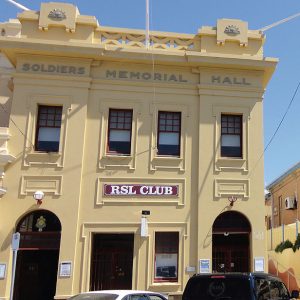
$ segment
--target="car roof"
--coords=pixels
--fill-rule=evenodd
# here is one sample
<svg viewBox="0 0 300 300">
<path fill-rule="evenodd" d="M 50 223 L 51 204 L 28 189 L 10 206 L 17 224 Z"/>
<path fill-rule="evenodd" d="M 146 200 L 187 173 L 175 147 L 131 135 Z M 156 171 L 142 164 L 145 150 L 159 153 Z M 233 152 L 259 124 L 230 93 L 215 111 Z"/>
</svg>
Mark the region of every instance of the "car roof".
<svg viewBox="0 0 300 300">
<path fill-rule="evenodd" d="M 213 276 L 213 277 L 217 278 L 218 276 L 223 277 L 231 278 L 246 277 L 256 277 L 271 278 L 278 279 L 276 276 L 268 273 L 260 272 L 247 272 L 243 273 L 239 272 L 231 272 L 227 273 L 216 273 L 200 274 L 196 274 L 192 277 L 190 279 L 196 278 L 200 278 L 202 277 L 209 278 Z"/>
<path fill-rule="evenodd" d="M 166 298 L 166 296 L 160 293 L 151 291 L 137 290 L 100 290 L 98 291 L 91 291 L 83 293 L 81 294 L 88 294 L 92 293 L 103 294 L 111 293 L 109 294 L 116 294 L 120 296 L 124 296 L 130 294 L 142 294 L 140 293 L 147 294 L 157 294 L 162 296 Z"/>
</svg>

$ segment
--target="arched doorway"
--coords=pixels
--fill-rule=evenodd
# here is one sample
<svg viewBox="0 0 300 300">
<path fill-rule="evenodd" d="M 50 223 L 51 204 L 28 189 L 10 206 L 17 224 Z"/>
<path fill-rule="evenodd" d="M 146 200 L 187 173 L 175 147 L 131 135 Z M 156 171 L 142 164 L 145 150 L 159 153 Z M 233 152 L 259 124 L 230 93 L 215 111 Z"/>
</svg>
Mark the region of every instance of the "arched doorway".
<svg viewBox="0 0 300 300">
<path fill-rule="evenodd" d="M 213 226 L 212 247 L 212 272 L 250 272 L 250 244 L 249 240 L 251 229 L 250 223 L 246 217 L 240 213 L 235 211 L 228 211 L 219 215 L 214 222 Z"/>
<path fill-rule="evenodd" d="M 21 219 L 17 225 L 16 232 L 20 232 L 20 245 L 17 258 L 16 272 L 14 292 L 14 300 L 53 300 L 55 295 L 58 265 L 61 231 L 61 224 L 56 215 L 49 211 L 43 210 L 37 210 L 28 214 Z"/>
</svg>

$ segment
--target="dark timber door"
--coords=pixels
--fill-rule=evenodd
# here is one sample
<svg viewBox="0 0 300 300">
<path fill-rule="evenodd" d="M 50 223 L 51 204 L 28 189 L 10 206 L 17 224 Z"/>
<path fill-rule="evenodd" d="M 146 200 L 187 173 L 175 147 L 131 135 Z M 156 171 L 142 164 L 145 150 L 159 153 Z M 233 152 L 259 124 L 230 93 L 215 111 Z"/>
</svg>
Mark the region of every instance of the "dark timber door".
<svg viewBox="0 0 300 300">
<path fill-rule="evenodd" d="M 92 242 L 93 246 L 91 262 L 91 273 L 90 290 L 119 289 L 132 289 L 132 270 L 133 256 L 134 234 L 94 234 Z"/>
<path fill-rule="evenodd" d="M 37 210 L 27 215 L 21 220 L 17 226 L 17 230 L 20 234 L 20 246 L 17 258 L 16 273 L 13 300 L 53 300 L 55 295 L 56 289 L 57 274 L 61 232 L 61 225 L 59 219 L 51 212 L 44 210 Z"/>
<path fill-rule="evenodd" d="M 240 213 L 233 211 L 228 211 L 218 216 L 213 225 L 212 254 L 212 272 L 250 272 L 250 254 L 249 237 L 251 229 L 249 221 Z"/>
</svg>

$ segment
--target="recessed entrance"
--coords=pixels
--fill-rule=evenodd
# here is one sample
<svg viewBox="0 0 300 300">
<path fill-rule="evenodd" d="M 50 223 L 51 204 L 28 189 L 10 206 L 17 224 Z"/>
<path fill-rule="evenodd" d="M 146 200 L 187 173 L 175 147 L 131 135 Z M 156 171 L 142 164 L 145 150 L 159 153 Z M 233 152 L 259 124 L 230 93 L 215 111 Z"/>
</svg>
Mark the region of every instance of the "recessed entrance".
<svg viewBox="0 0 300 300">
<path fill-rule="evenodd" d="M 220 214 L 216 219 L 213 225 L 212 252 L 212 272 L 250 272 L 250 261 L 249 238 L 251 230 L 249 221 L 240 212 L 231 211 Z"/>
<path fill-rule="evenodd" d="M 92 240 L 91 276 L 90 285 L 90 290 L 121 289 L 132 289 L 132 268 L 133 260 L 134 238 L 134 234 L 94 234 Z"/>
<path fill-rule="evenodd" d="M 45 210 L 39 210 L 31 213 L 22 218 L 18 224 L 16 231 L 20 233 L 20 247 L 18 252 L 16 270 L 14 294 L 14 300 L 53 300 L 55 295 L 59 254 L 61 230 L 61 224 L 57 216 L 50 212 Z"/>
</svg>

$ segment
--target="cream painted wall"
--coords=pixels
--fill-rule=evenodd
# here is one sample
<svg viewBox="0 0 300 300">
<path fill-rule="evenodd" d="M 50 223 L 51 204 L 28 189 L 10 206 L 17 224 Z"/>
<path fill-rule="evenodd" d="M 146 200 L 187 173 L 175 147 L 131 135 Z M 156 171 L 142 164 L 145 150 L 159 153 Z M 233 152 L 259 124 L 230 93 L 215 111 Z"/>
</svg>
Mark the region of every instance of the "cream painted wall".
<svg viewBox="0 0 300 300">
<path fill-rule="evenodd" d="M 257 31 L 248 30 L 247 23 L 239 20 L 218 21 L 218 30 L 211 27 L 202 27 L 196 35 L 154 32 L 152 37 L 155 42 L 151 51 L 146 50 L 142 41 L 144 31 L 101 27 L 94 18 L 81 16 L 75 7 L 66 3 L 65 12 L 68 18 L 61 23 L 46 17 L 56 3 L 42 5 L 40 14 L 29 11 L 20 14 L 21 34 L 18 38 L 0 37 L 0 49 L 16 67 L 11 116 L 23 133 L 9 123 L 11 138 L 8 145 L 9 153 L 15 157 L 15 162 L 6 165 L 5 180 L 8 192 L 1 199 L 0 221 L 2 245 L 0 249 L 0 260 L 8 264 L 7 278 L 0 280 L 0 295 L 4 300 L 9 296 L 11 256 L 10 242 L 17 223 L 25 214 L 37 209 L 45 209 L 55 213 L 63 225 L 59 261 L 72 261 L 72 276 L 68 278 L 57 277 L 56 299 L 65 299 L 72 294 L 89 290 L 92 233 L 134 233 L 134 252 L 132 288 L 156 290 L 180 296 L 188 279 L 193 273 L 185 269 L 192 266 L 197 273 L 200 258 L 212 259 L 212 224 L 221 212 L 231 209 L 242 213 L 251 223 L 250 250 L 251 271 L 254 257 L 264 257 L 267 262 L 266 249 L 263 195 L 263 163 L 260 156 L 263 151 L 262 116 L 262 99 L 265 87 L 276 66 L 276 60 L 262 57 L 263 36 Z M 60 137 L 59 153 L 42 153 L 34 151 L 37 104 L 63 105 L 63 118 Z M 154 238 L 157 231 L 179 231 L 178 282 L 154 282 Z M 110 108 L 133 109 L 131 156 L 115 156 L 106 154 L 108 114 Z M 181 157 L 157 157 L 156 150 L 158 111 L 181 111 Z M 179 185 L 179 196 L 172 198 L 103 197 L 103 187 L 105 183 L 175 184 Z M 243 157 L 239 159 L 220 158 L 220 119 L 222 113 L 243 114 Z M 149 237 L 140 237 L 141 210 L 150 210 L 149 223 Z M 232 23 L 244 29 L 237 36 L 228 36 L 223 34 L 226 27 Z M 31 196 L 37 188 L 46 192 L 42 205 L 38 206 Z M 229 204 L 228 196 L 238 197 L 232 208 Z M 131 43 L 119 43 L 125 37 Z M 171 47 L 175 37 L 181 38 Z M 100 43 L 99 34 L 104 38 Z"/>
</svg>

